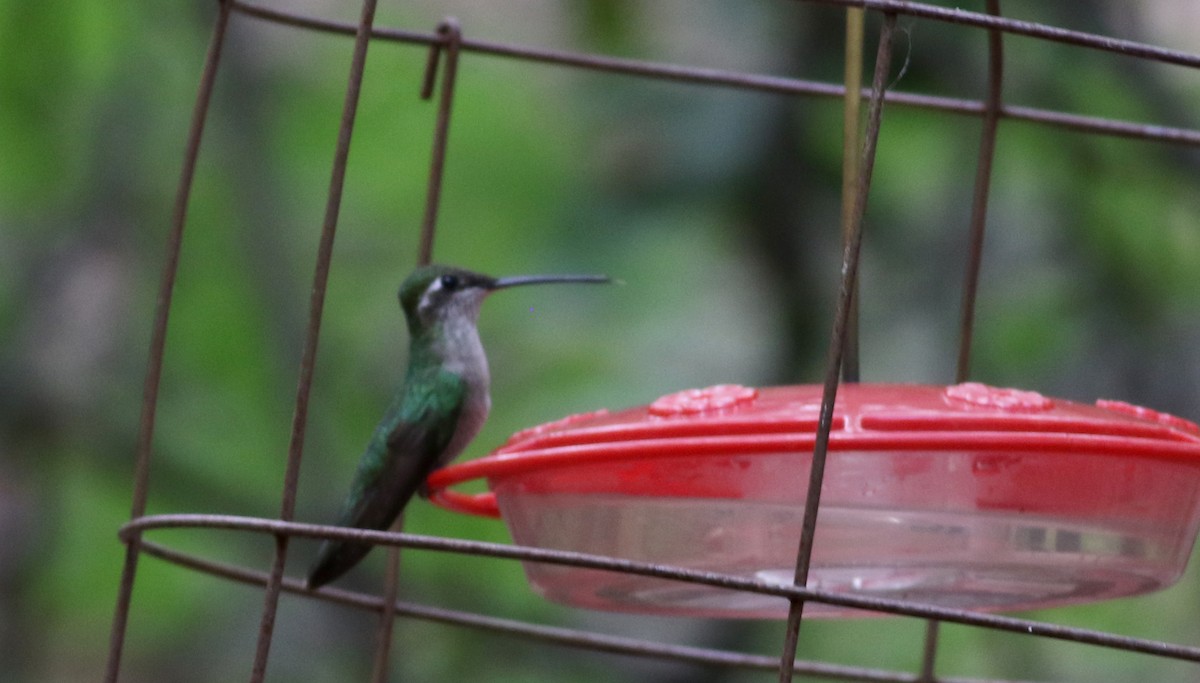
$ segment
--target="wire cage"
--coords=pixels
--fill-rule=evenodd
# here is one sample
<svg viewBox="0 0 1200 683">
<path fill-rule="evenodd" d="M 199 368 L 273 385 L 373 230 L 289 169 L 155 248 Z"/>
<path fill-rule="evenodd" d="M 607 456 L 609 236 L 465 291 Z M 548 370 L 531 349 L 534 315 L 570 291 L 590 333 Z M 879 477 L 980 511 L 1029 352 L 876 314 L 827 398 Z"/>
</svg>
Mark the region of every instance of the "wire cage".
<svg viewBox="0 0 1200 683">
<path fill-rule="evenodd" d="M 916 107 L 982 119 L 962 299 L 956 379 L 969 378 L 973 326 L 998 129 L 1003 121 L 1016 120 L 1099 136 L 1114 136 L 1182 147 L 1200 147 L 1200 130 L 1011 105 L 1004 100 L 1004 46 L 1015 36 L 1113 54 L 1125 59 L 1200 69 L 1200 55 L 1004 17 L 998 0 L 987 0 L 975 11 L 893 0 L 813 0 L 813 4 L 835 5 L 870 14 L 880 27 L 871 84 L 863 89 L 849 73 L 845 84 L 548 49 L 475 38 L 449 18 L 430 33 L 374 26 L 376 0 L 364 0 L 357 26 L 238 0 L 220 0 L 193 114 L 169 232 L 150 347 L 136 457 L 131 521 L 119 532 L 127 550 L 112 629 L 106 681 L 119 681 L 138 565 L 145 554 L 194 570 L 261 587 L 263 606 L 250 682 L 264 681 L 282 592 L 380 613 L 374 680 L 386 680 L 394 619 L 404 616 L 499 632 L 565 646 L 764 672 L 785 681 L 801 678 L 864 681 L 966 681 L 936 672 L 940 625 L 946 623 L 1087 644 L 1146 656 L 1200 663 L 1200 647 L 1125 636 L 1109 632 L 944 607 L 807 588 L 833 405 L 840 383 L 857 380 L 856 293 L 863 229 L 877 142 L 887 125 L 884 111 L 893 106 Z M 793 585 L 777 585 L 731 576 L 594 555 L 394 532 L 372 532 L 296 522 L 297 493 L 317 350 L 350 148 L 369 45 L 378 42 L 404 43 L 429 50 L 422 97 L 436 100 L 436 121 L 418 263 L 431 260 L 460 54 L 468 53 L 744 92 L 763 92 L 794 97 L 865 98 L 866 120 L 860 165 L 851 160 L 844 210 L 845 228 L 837 301 L 829 335 L 821 413 Z M 147 514 L 155 418 L 172 298 L 198 156 L 229 25 L 237 21 L 268 22 L 296 30 L 340 35 L 352 42 L 353 51 L 317 257 L 278 517 L 271 519 L 214 514 Z M 508 560 L 533 561 L 629 573 L 786 598 L 791 604 L 779 657 L 677 645 L 518 621 L 398 601 L 395 566 L 398 548 L 477 555 Z M 795 659 L 806 604 L 827 604 L 924 620 L 925 642 L 915 671 L 895 671 Z M 987 46 L 986 96 L 980 100 L 898 92 L 889 87 L 896 70 L 898 18 L 951 24 L 976 33 Z M 390 581 L 379 596 L 330 587 L 311 592 L 285 572 L 288 544 L 294 537 L 356 539 L 392 548 Z M 274 558 L 267 572 L 229 565 L 177 550 L 144 537 L 164 528 L 202 528 L 263 534 L 274 540 Z"/>
</svg>

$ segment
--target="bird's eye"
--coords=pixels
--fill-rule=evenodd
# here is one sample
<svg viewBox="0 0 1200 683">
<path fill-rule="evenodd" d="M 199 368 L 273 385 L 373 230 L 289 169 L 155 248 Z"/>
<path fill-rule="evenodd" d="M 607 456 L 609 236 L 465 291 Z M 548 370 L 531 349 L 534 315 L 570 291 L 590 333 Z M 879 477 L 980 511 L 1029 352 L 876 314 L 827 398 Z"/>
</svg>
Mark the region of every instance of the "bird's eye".
<svg viewBox="0 0 1200 683">
<path fill-rule="evenodd" d="M 460 281 L 458 277 L 454 275 L 447 274 L 440 277 L 440 283 L 443 290 L 450 291 L 454 291 L 459 287 Z"/>
</svg>

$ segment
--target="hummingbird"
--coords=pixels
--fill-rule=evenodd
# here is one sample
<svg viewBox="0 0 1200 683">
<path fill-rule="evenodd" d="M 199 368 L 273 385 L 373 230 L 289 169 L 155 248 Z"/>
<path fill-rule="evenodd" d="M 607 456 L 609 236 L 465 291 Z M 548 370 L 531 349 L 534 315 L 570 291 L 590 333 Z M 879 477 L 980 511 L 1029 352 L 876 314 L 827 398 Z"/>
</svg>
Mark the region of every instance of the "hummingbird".
<svg viewBox="0 0 1200 683">
<path fill-rule="evenodd" d="M 494 291 L 517 286 L 558 283 L 608 283 L 611 279 L 602 275 L 533 275 L 496 278 L 452 266 L 428 265 L 417 268 L 400 286 L 399 299 L 410 337 L 406 377 L 372 435 L 360 461 L 337 525 L 364 529 L 387 530 L 416 492 L 424 493 L 424 482 L 431 472 L 456 458 L 479 432 L 490 410 L 488 361 L 477 330 L 477 321 L 483 300 Z M 333 581 L 357 564 L 370 550 L 372 545 L 332 539 L 323 542 L 307 578 L 307 588 L 314 589 Z"/>
</svg>

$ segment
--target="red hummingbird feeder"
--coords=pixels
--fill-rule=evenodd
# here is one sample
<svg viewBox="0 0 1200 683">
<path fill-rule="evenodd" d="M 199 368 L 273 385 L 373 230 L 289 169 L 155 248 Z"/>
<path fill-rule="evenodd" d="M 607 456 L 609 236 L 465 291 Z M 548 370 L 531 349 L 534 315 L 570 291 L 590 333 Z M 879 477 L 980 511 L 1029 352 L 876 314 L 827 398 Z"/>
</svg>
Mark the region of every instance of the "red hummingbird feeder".
<svg viewBox="0 0 1200 683">
<path fill-rule="evenodd" d="M 1025 391 L 967 383 L 950 386 L 848 384 L 839 389 L 835 405 L 808 587 L 966 609 L 1009 610 L 1040 608 L 1133 595 L 1167 587 L 1181 577 L 1200 525 L 1200 427 L 1180 418 L 1113 400 L 1084 405 Z M 503 517 L 516 543 L 729 574 L 791 585 L 823 389 L 814 385 L 763 388 L 723 385 L 671 394 L 642 407 L 577 415 L 519 432 L 487 457 L 439 470 L 429 480 L 434 502 L 454 511 Z M 787 614 L 787 599 L 619 573 L 527 562 L 524 569 L 534 589 L 554 601 L 578 606 L 632 612 L 717 617 L 781 617 Z M 447 488 L 473 479 L 486 479 L 490 493 L 464 494 Z M 848 614 L 844 608 L 812 604 L 812 614 Z"/>
</svg>

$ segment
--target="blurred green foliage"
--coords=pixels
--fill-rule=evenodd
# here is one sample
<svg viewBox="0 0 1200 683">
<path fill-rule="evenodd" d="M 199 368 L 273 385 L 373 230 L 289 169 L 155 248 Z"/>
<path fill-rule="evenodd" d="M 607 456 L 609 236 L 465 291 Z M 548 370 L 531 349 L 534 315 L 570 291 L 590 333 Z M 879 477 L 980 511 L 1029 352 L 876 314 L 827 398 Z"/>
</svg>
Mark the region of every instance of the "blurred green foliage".
<svg viewBox="0 0 1200 683">
<path fill-rule="evenodd" d="M 489 301 L 480 324 L 493 364 L 493 416 L 467 457 L 483 454 L 517 429 L 579 411 L 644 403 L 666 392 L 708 384 L 813 382 L 819 377 L 838 272 L 839 103 L 737 92 L 464 54 L 461 66 L 435 257 L 493 273 L 605 271 L 628 283 L 606 291 L 523 291 Z M 115 531 L 128 517 L 133 451 L 150 320 L 184 138 L 216 3 L 0 2 L 0 497 L 0 678 L 15 682 L 96 680 L 102 671 L 123 550 Z M 276 515 L 310 282 L 350 53 L 350 41 L 233 16 L 195 182 L 168 340 L 151 475 L 150 511 Z M 974 374 L 980 380 L 1084 400 L 1120 398 L 1197 419 L 1200 380 L 1200 152 L 1007 122 L 1001 125 L 976 333 Z M 405 334 L 393 293 L 412 263 L 424 198 L 434 106 L 417 98 L 426 52 L 418 47 L 376 43 L 370 50 L 328 290 L 299 498 L 299 519 L 328 522 L 404 362 Z M 891 107 L 886 111 L 867 225 L 862 295 L 864 379 L 948 383 L 953 375 L 961 268 L 980 123 L 970 118 Z M 840 11 L 801 3 L 543 1 L 506 7 L 460 1 L 382 4 L 377 24 L 430 31 L 442 15 L 458 15 L 469 37 L 834 81 L 841 73 Z M 259 592 L 144 558 L 139 568 L 122 681 L 224 681 L 247 676 L 261 604 Z M 1013 37 L 1006 41 L 1007 102 L 1181 126 L 1198 126 L 1197 73 Z M 782 638 L 779 625 L 625 618 L 554 607 L 531 594 L 516 564 L 414 552 L 404 555 L 404 597 L 446 607 L 774 654 Z M 762 680 L 768 678 L 566 650 L 401 619 L 393 659 L 397 680 Z M 1190 666 L 948 626 L 939 670 L 962 675 L 1090 681 L 1194 681 Z M 284 596 L 271 658 L 270 680 L 365 680 L 371 659 L 373 616 Z M 970 98 L 981 95 L 985 42 L 980 31 L 906 20 L 901 89 Z M 1004 6 L 1013 16 L 1194 50 L 1172 27 L 1187 1 L 1042 3 L 1012 1 Z M 1199 585 L 1194 569 L 1167 593 L 1038 615 L 1048 620 L 1194 643 Z M 917 668 L 924 625 L 897 619 L 806 624 L 799 654 L 866 666 Z M 176 547 L 262 569 L 269 562 L 270 541 L 249 535 L 179 531 L 153 537 Z M 413 532 L 505 541 L 503 526 L 415 504 L 406 517 Z M 354 22 L 356 3 L 274 1 L 267 4 Z M 374 591 L 384 559 L 378 552 L 345 585 Z M 295 541 L 288 571 L 305 567 L 316 545 Z"/>
</svg>

